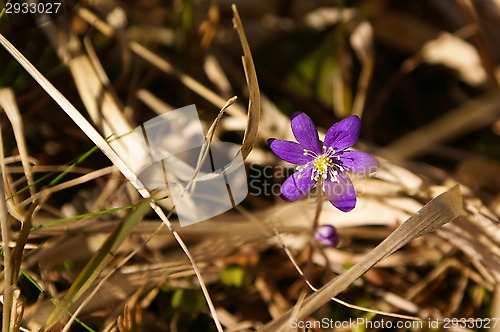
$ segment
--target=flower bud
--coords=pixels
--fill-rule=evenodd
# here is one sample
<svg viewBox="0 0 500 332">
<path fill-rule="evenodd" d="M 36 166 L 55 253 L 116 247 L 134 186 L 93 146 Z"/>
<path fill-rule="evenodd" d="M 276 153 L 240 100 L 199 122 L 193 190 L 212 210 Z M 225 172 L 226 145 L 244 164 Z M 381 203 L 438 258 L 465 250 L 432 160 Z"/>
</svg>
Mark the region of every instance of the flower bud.
<svg viewBox="0 0 500 332">
<path fill-rule="evenodd" d="M 339 236 L 335 227 L 330 225 L 325 225 L 318 227 L 315 234 L 315 240 L 323 244 L 328 248 L 336 247 L 338 245 L 339 241 Z"/>
</svg>

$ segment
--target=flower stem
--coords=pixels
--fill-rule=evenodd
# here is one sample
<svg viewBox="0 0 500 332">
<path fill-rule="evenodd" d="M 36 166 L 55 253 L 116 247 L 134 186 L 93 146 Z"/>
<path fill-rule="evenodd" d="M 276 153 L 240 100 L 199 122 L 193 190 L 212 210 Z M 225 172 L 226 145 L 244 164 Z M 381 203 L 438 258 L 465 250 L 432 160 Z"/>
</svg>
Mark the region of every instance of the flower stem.
<svg viewBox="0 0 500 332">
<path fill-rule="evenodd" d="M 314 240 L 314 235 L 318 227 L 319 221 L 319 217 L 322 209 L 323 203 L 322 205 L 323 197 L 321 189 L 317 196 L 317 202 L 315 214 L 313 220 L 312 230 L 311 235 L 311 239 L 309 245 L 309 250 L 306 268 L 305 271 L 305 279 L 310 281 L 311 276 L 313 267 L 312 258 L 315 249 Z M 305 282 L 304 286 L 304 290 L 308 291 L 310 290 L 307 284 Z"/>
</svg>

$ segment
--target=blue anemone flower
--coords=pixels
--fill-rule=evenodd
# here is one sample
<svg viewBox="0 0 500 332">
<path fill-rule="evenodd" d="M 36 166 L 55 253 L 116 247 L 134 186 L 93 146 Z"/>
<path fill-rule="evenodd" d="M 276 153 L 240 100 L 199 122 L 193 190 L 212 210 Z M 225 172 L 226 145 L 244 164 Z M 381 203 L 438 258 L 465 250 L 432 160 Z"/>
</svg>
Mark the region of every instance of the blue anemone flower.
<svg viewBox="0 0 500 332">
<path fill-rule="evenodd" d="M 360 119 L 356 116 L 350 116 L 330 127 L 323 143 L 319 139 L 317 130 L 311 119 L 305 113 L 297 112 L 292 115 L 291 122 L 291 127 L 297 142 L 281 140 L 272 138 L 268 139 L 268 143 L 275 154 L 285 161 L 299 165 L 296 172 L 285 181 L 281 188 L 281 197 L 288 201 L 296 201 L 306 196 L 313 187 L 321 185 L 329 201 L 340 210 L 344 212 L 352 211 L 356 204 L 356 194 L 352 183 L 346 171 L 365 175 L 376 171 L 380 163 L 373 157 L 366 153 L 347 149 L 354 145 L 358 138 L 361 124 Z"/>
</svg>

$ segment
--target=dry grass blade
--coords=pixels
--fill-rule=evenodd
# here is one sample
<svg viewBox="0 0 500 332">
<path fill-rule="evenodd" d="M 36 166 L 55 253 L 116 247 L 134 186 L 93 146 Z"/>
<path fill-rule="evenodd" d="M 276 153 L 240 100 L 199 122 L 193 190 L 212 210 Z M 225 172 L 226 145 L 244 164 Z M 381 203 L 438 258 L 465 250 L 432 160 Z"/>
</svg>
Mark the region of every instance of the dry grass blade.
<svg viewBox="0 0 500 332">
<path fill-rule="evenodd" d="M 291 317 L 295 319 L 302 305 L 307 294 L 304 290 L 300 295 L 295 305 L 291 314 Z M 298 327 L 294 328 L 291 327 L 287 330 L 290 332 L 294 332 L 298 331 Z M 286 329 L 285 330 L 286 332 Z"/>
<path fill-rule="evenodd" d="M 236 101 L 237 97 L 236 96 L 229 99 L 219 112 L 219 113 L 215 120 L 214 120 L 205 137 L 206 144 L 203 145 L 200 150 L 200 154 L 198 158 L 197 165 L 189 182 L 184 188 L 184 192 L 190 188 L 193 182 L 199 173 L 209 153 L 211 145 L 217 124 L 219 123 L 226 109 L 232 105 Z"/>
<path fill-rule="evenodd" d="M 21 158 L 21 162 L 29 185 L 33 184 L 33 176 L 29 161 L 29 156 L 24 137 L 23 132 L 24 132 L 23 125 L 21 117 L 15 98 L 13 90 L 9 88 L 2 88 L 0 91 L 0 105 L 4 110 L 12 125 L 17 144 Z M 33 196 L 35 193 L 35 188 L 30 185 L 30 194 Z"/>
<path fill-rule="evenodd" d="M 23 252 L 29 236 L 31 230 L 33 217 L 35 213 L 39 208 L 38 202 L 36 200 L 30 207 L 26 214 L 19 233 L 17 238 L 15 247 L 12 252 L 12 267 L 13 271 L 12 276 L 12 284 L 15 285 L 17 284 L 17 278 L 20 268 L 22 262 Z"/>
<path fill-rule="evenodd" d="M 253 148 L 257 134 L 260 118 L 261 109 L 260 100 L 260 92 L 256 72 L 249 45 L 244 32 L 242 23 L 236 5 L 232 4 L 232 8 L 234 16 L 233 21 L 234 26 L 238 33 L 244 54 L 242 58 L 243 66 L 245 71 L 246 79 L 249 90 L 248 122 L 246 127 L 241 150 L 244 161 L 245 160 Z"/>
<path fill-rule="evenodd" d="M 373 43 L 373 28 L 368 22 L 363 21 L 355 28 L 350 37 L 350 41 L 353 48 L 356 52 L 359 60 L 362 64 L 362 68 L 358 83 L 357 91 L 354 97 L 352 110 L 352 114 L 357 115 L 361 117 L 365 105 L 368 87 L 373 73 L 375 59 Z"/>
<path fill-rule="evenodd" d="M 4 268 L 3 275 L 3 308 L 2 312 L 3 316 L 2 321 L 2 326 L 6 327 L 10 326 L 13 303 L 13 296 L 14 286 L 12 281 L 13 279 L 12 258 L 11 249 L 9 248 L 10 238 L 9 216 L 6 201 L 6 170 L 4 154 L 4 143 L 1 134 L 0 136 L 0 170 L 1 168 L 0 177 L 0 224 L 2 240 L 4 245 L 2 249 L 3 253 L 3 264 Z M 2 132 L 0 128 L 0 135 Z"/>
<path fill-rule="evenodd" d="M 21 293 L 20 288 L 14 287 L 13 291 L 13 295 L 12 308 L 10 322 L 10 329 L 7 331 L 27 331 L 21 328 L 20 326 L 22 322 L 24 310 L 24 300 L 22 296 L 21 297 Z"/>
<path fill-rule="evenodd" d="M 5 169 L 3 161 L 3 152 L 0 158 L 2 171 L 0 181 L 0 224 L 2 236 L 2 240 L 5 245 L 3 247 L 4 270 L 3 304 L 3 311 L 2 326 L 6 327 L 10 326 L 10 322 L 13 302 L 13 286 L 11 281 L 13 272 L 11 262 L 11 251 L 8 245 L 10 241 L 7 206 L 5 200 L 5 190 L 4 171 Z"/>
<path fill-rule="evenodd" d="M 421 128 L 416 130 L 397 140 L 379 153 L 393 159 L 404 160 L 424 151 L 428 148 L 436 144 L 453 138 L 481 127 L 491 123 L 497 119 L 500 113 L 500 94 L 497 92 L 493 92 L 470 101 L 462 105 Z"/>
<path fill-rule="evenodd" d="M 157 97 L 152 93 L 148 90 L 144 89 L 139 89 L 136 93 L 137 98 L 140 100 L 147 106 L 157 114 L 160 115 L 166 113 L 175 109 L 174 107 L 167 104 L 162 100 Z"/>
<path fill-rule="evenodd" d="M 81 43 L 75 36 L 69 35 L 70 43 L 65 44 L 61 43 L 58 48 L 65 51 L 60 53 L 76 54 L 69 60 L 68 65 L 74 79 L 77 88 L 87 111 L 96 127 L 100 128 L 106 138 L 113 134 L 119 136 L 132 131 L 133 127 L 129 123 L 125 117 L 110 87 L 106 76 L 97 58 L 90 53 L 90 56 L 83 52 Z M 127 153 L 128 147 L 123 145 L 123 140 L 115 140 L 110 144 L 122 159 Z M 87 50 L 92 50 L 89 46 Z"/>
<path fill-rule="evenodd" d="M 303 320 L 347 287 L 369 269 L 377 263 L 405 245 L 413 239 L 425 233 L 435 229 L 463 214 L 463 205 L 461 193 L 459 186 L 456 186 L 435 198 L 427 204 L 420 210 L 406 221 L 393 232 L 381 243 L 367 254 L 355 265 L 350 269 L 325 285 L 317 292 L 307 298 L 297 316 L 298 320 Z M 263 327 L 259 332 L 266 332 L 277 331 L 287 326 L 287 322 L 291 313 L 291 309 L 287 313 Z"/>
<path fill-rule="evenodd" d="M 412 320 L 419 320 L 419 318 L 411 316 L 398 314 L 377 310 L 369 309 L 346 302 L 334 297 L 330 299 L 344 306 L 349 308 L 381 315 L 403 319 Z M 299 274 L 301 275 L 305 282 L 312 291 L 317 292 L 318 290 L 306 277 L 304 273 L 297 263 L 292 254 L 288 248 L 283 242 L 278 231 L 274 228 L 274 233 L 284 250 L 290 260 Z M 291 317 L 294 317 L 293 313 Z"/>
<path fill-rule="evenodd" d="M 219 62 L 216 57 L 208 54 L 203 65 L 204 70 L 209 80 L 216 86 L 218 90 L 223 96 L 227 96 L 229 97 L 232 93 L 232 88 L 228 78 L 221 67 Z"/>
<path fill-rule="evenodd" d="M 113 166 L 109 166 L 98 170 L 93 172 L 89 172 L 86 174 L 79 177 L 59 184 L 52 187 L 46 188 L 29 198 L 18 204 L 19 207 L 23 207 L 33 202 L 37 199 L 42 199 L 40 198 L 47 197 L 56 192 L 76 186 L 91 181 L 109 174 L 110 174 L 117 169 Z"/>
<path fill-rule="evenodd" d="M 11 274 L 12 280 L 4 280 L 5 283 L 9 282 L 12 286 L 12 305 L 10 323 L 10 331 L 17 331 L 20 327 L 23 316 L 24 309 L 23 302 L 20 298 L 21 293 L 18 287 L 18 276 L 23 256 L 23 252 L 29 236 L 32 225 L 32 220 L 35 213 L 39 208 L 38 202 L 34 202 L 30 207 L 26 214 L 16 241 L 15 246 L 11 253 L 12 275 Z"/>
<path fill-rule="evenodd" d="M 473 36 L 479 54 L 486 73 L 488 77 L 488 81 L 492 88 L 498 91 L 499 87 L 499 83 L 497 77 L 495 77 L 496 68 L 497 66 L 494 54 L 486 37 L 483 31 L 473 4 L 470 0 L 456 0 L 457 5 L 459 6 L 465 18 L 470 24 L 474 24 L 478 26 L 478 33 Z"/>
</svg>

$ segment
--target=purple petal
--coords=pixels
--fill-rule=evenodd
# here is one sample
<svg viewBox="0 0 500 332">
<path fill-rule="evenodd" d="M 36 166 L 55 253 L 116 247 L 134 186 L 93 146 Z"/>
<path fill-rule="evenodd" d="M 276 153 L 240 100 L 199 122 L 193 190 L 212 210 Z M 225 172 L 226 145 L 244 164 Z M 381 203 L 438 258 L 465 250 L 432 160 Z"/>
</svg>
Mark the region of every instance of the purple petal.
<svg viewBox="0 0 500 332">
<path fill-rule="evenodd" d="M 295 137 L 300 144 L 305 148 L 314 152 L 318 154 L 321 152 L 321 147 L 319 139 L 317 130 L 314 124 L 310 118 L 306 114 L 299 112 L 295 112 L 291 118 L 291 126 Z"/>
<path fill-rule="evenodd" d="M 325 140 L 323 145 L 327 147 L 333 147 L 337 151 L 341 151 L 350 147 L 355 143 L 359 136 L 360 129 L 361 125 L 360 119 L 356 116 L 350 116 L 339 122 L 333 125 L 328 131 L 326 135 Z"/>
<path fill-rule="evenodd" d="M 315 240 L 323 244 L 327 247 L 330 248 L 335 247 L 338 245 L 339 241 L 339 236 L 335 227 L 330 225 L 324 225 L 317 228 L 317 229 L 315 233 Z"/>
<path fill-rule="evenodd" d="M 277 156 L 286 161 L 295 164 L 304 164 L 308 162 L 314 158 L 310 156 L 304 156 L 303 153 L 304 147 L 299 144 L 295 142 L 288 141 L 271 138 L 267 140 L 270 147 Z"/>
<path fill-rule="evenodd" d="M 315 181 L 311 179 L 311 175 L 313 168 L 311 164 L 302 171 L 303 172 L 298 171 L 291 175 L 283 184 L 281 188 L 281 196 L 283 200 L 290 201 L 296 201 L 306 196 L 309 192 L 315 185 Z"/>
<path fill-rule="evenodd" d="M 352 150 L 348 150 L 337 155 L 340 157 L 341 164 L 344 168 L 353 173 L 366 175 L 375 172 L 379 168 L 379 163 L 376 158 L 366 153 Z"/>
<path fill-rule="evenodd" d="M 324 187 L 326 195 L 332 205 L 333 205 L 343 212 L 349 212 L 355 207 L 356 203 L 356 195 L 354 187 L 348 175 L 344 172 L 340 172 L 337 174 L 338 182 L 332 182 L 329 176 L 324 182 Z"/>
</svg>

